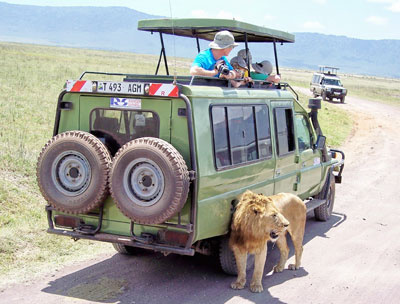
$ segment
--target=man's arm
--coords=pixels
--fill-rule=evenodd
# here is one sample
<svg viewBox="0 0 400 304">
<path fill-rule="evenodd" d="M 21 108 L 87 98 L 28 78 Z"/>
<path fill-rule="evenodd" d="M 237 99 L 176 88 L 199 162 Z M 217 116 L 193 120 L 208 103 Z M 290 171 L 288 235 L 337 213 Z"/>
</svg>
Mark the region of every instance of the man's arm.
<svg viewBox="0 0 400 304">
<path fill-rule="evenodd" d="M 206 70 L 203 68 L 196 66 L 192 66 L 190 70 L 190 74 L 193 76 L 196 75 L 201 76 L 205 76 L 212 77 L 218 74 L 218 71 L 215 69 L 211 70 Z M 228 75 L 220 75 L 221 78 L 232 79 L 238 78 L 238 77 L 237 73 L 233 70 L 232 69 Z"/>
<path fill-rule="evenodd" d="M 273 83 L 279 83 L 281 79 L 279 75 L 269 75 L 266 80 L 267 81 Z"/>
<path fill-rule="evenodd" d="M 218 74 L 218 71 L 215 69 L 211 70 L 207 70 L 201 67 L 197 66 L 192 66 L 190 69 L 190 73 L 193 77 L 195 75 L 201 76 L 205 76 L 212 77 Z"/>
</svg>

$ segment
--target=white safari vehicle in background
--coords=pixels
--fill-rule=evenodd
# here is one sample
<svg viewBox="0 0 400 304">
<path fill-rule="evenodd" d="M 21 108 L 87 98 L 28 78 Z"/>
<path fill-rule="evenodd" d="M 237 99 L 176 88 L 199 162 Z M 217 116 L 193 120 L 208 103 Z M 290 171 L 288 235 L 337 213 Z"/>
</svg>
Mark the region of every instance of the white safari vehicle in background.
<svg viewBox="0 0 400 304">
<path fill-rule="evenodd" d="M 334 98 L 340 100 L 341 103 L 344 103 L 347 93 L 347 89 L 343 87 L 340 78 L 337 73 L 340 68 L 325 66 L 319 66 L 319 71 L 314 73 L 310 85 L 310 89 L 314 96 L 315 97 L 321 96 L 324 101 L 328 100 L 328 98 L 331 102 Z"/>
</svg>

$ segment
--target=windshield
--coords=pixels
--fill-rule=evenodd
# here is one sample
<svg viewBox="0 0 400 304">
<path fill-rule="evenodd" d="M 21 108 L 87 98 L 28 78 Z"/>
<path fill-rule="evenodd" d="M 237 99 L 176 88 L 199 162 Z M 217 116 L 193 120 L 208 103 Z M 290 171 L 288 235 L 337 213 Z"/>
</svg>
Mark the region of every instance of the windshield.
<svg viewBox="0 0 400 304">
<path fill-rule="evenodd" d="M 338 86 L 342 86 L 342 85 L 339 79 L 325 79 L 327 78 L 324 79 L 322 84 L 325 85 L 331 85 Z"/>
</svg>

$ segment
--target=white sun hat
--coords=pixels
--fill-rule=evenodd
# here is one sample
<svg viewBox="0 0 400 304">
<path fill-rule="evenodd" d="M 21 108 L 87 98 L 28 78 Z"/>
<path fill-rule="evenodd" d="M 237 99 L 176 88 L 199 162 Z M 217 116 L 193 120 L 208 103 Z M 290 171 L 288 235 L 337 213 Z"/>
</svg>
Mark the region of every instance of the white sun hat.
<svg viewBox="0 0 400 304">
<path fill-rule="evenodd" d="M 239 45 L 238 43 L 235 43 L 234 36 L 228 31 L 224 30 L 217 33 L 216 34 L 213 41 L 209 44 L 209 47 L 215 49 L 224 49 L 230 47 L 235 47 Z"/>
</svg>

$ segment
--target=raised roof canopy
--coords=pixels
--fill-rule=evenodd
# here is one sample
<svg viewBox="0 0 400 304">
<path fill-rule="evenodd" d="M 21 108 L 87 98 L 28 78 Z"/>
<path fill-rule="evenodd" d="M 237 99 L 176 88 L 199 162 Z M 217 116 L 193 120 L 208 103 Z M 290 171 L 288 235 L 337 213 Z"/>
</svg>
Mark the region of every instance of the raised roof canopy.
<svg viewBox="0 0 400 304">
<path fill-rule="evenodd" d="M 295 36 L 289 33 L 264 27 L 254 25 L 236 20 L 224 19 L 208 19 L 198 18 L 176 19 L 167 18 L 165 19 L 150 19 L 140 20 L 138 23 L 138 29 L 144 31 L 157 32 L 174 35 L 202 39 L 210 41 L 214 39 L 215 33 L 222 30 L 229 30 L 234 36 L 236 42 L 245 42 L 247 37 L 247 42 L 280 42 L 293 43 L 295 40 Z"/>
</svg>

